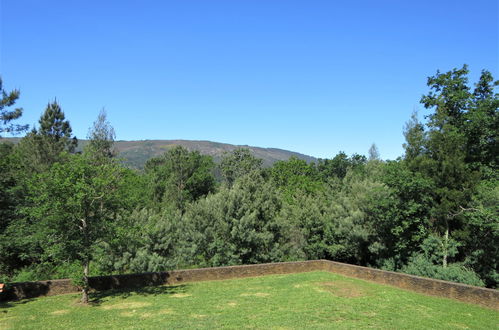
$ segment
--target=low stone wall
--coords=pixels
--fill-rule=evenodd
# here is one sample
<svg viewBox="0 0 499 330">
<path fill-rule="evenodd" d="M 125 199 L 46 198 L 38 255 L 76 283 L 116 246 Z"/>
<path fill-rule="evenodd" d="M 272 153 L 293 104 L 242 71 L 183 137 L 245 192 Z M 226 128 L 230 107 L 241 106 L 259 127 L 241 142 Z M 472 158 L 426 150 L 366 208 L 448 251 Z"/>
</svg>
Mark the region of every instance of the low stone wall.
<svg viewBox="0 0 499 330">
<path fill-rule="evenodd" d="M 61 279 L 57 280 L 53 280 L 32 282 L 21 282 L 8 284 L 4 292 L 0 293 L 0 301 L 20 300 L 21 299 L 33 298 L 41 296 L 49 296 L 76 292 L 80 291 L 78 287 L 74 285 L 70 279 Z"/>
<path fill-rule="evenodd" d="M 221 280 L 277 274 L 286 274 L 322 270 L 347 276 L 362 279 L 434 296 L 449 298 L 480 305 L 499 310 L 499 291 L 450 282 L 430 279 L 399 273 L 380 270 L 325 260 L 316 260 L 314 261 L 291 262 L 235 266 L 180 270 L 165 272 L 117 275 L 90 277 L 90 285 L 92 290 L 100 291 L 112 289 L 141 288 L 139 287 L 169 284 L 167 285 L 212 280 Z M 0 300 L 12 300 L 77 292 L 81 290 L 72 284 L 71 280 L 60 280 L 18 283 L 10 284 L 6 291 L 0 295 Z"/>
<path fill-rule="evenodd" d="M 477 304 L 482 306 L 499 310 L 499 291 L 497 290 L 478 287 L 457 283 L 420 277 L 401 273 L 387 271 L 324 260 L 324 265 L 323 269 L 330 272 L 383 284 L 393 286 L 411 291 L 439 297 L 455 299 L 463 302 Z"/>
</svg>

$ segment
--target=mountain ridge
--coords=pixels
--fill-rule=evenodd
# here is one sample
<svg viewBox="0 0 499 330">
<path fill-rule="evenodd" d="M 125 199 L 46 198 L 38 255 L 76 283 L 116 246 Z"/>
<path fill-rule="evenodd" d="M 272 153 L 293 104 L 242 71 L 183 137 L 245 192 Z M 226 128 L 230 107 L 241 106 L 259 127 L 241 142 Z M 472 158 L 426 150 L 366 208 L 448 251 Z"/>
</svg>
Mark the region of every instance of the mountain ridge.
<svg viewBox="0 0 499 330">
<path fill-rule="evenodd" d="M 151 158 L 159 156 L 174 146 L 179 145 L 191 151 L 198 151 L 202 154 L 212 156 L 217 164 L 226 152 L 230 152 L 235 149 L 240 148 L 247 148 L 254 156 L 263 160 L 263 166 L 268 167 L 277 161 L 286 160 L 294 156 L 295 157 L 310 162 L 315 162 L 318 158 L 296 152 L 278 148 L 268 148 L 245 145 L 239 145 L 203 140 L 186 140 L 180 139 L 166 140 L 156 139 L 152 140 L 147 139 L 143 140 L 116 140 L 114 144 L 115 149 L 125 165 L 138 169 L 142 169 L 146 161 Z M 88 142 L 88 140 L 78 140 L 78 146 L 77 150 L 81 151 Z M 1 138 L 0 141 L 8 141 L 17 143 L 21 138 Z"/>
</svg>

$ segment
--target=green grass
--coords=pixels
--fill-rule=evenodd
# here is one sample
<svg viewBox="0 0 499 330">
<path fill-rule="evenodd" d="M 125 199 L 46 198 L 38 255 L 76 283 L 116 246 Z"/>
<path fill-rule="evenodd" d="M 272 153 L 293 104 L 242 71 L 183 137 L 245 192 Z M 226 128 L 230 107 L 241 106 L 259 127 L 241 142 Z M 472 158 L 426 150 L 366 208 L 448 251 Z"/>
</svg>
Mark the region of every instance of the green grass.
<svg viewBox="0 0 499 330">
<path fill-rule="evenodd" d="M 147 329 L 154 328 L 266 328 L 281 329 L 310 328 L 357 328 L 414 329 L 418 328 L 447 329 L 465 328 L 480 329 L 499 329 L 499 312 L 477 306 L 448 299 L 432 297 L 325 272 L 300 273 L 233 280 L 204 282 L 173 286 L 151 287 L 136 291 L 111 291 L 92 295 L 93 304 L 87 307 L 78 304 L 79 294 L 69 294 L 0 304 L 0 329 L 90 328 L 94 329 L 127 328 Z"/>
</svg>

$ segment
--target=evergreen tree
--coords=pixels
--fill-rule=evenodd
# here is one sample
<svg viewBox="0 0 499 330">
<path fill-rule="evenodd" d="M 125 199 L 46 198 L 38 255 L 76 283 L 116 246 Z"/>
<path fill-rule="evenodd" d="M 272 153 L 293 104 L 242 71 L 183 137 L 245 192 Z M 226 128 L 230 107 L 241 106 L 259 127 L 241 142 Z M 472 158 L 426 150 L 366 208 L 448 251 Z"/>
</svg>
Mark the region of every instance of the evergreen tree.
<svg viewBox="0 0 499 330">
<path fill-rule="evenodd" d="M 10 122 L 19 118 L 22 116 L 23 108 L 16 108 L 12 110 L 6 108 L 13 106 L 19 97 L 20 93 L 19 90 L 14 90 L 10 92 L 6 92 L 3 88 L 3 82 L 0 76 L 0 135 L 0 139 L 2 133 L 19 133 L 24 131 L 28 129 L 28 125 L 15 125 L 10 123 Z"/>
<path fill-rule="evenodd" d="M 113 157 L 116 155 L 116 151 L 113 148 L 115 137 L 115 132 L 113 127 L 112 127 L 107 119 L 107 115 L 104 109 L 102 109 L 93 125 L 89 130 L 87 137 L 89 141 L 88 145 L 86 147 L 85 151 L 90 153 L 97 159 L 105 160 Z"/>
<path fill-rule="evenodd" d="M 69 121 L 65 119 L 64 113 L 58 103 L 55 101 L 48 104 L 44 112 L 39 120 L 39 129 L 35 128 L 22 139 L 19 146 L 19 151 L 21 152 L 25 167 L 28 172 L 37 173 L 43 172 L 55 163 L 61 160 L 60 155 L 63 151 L 74 153 L 78 143 L 77 137 L 72 137 L 72 130 Z"/>
</svg>

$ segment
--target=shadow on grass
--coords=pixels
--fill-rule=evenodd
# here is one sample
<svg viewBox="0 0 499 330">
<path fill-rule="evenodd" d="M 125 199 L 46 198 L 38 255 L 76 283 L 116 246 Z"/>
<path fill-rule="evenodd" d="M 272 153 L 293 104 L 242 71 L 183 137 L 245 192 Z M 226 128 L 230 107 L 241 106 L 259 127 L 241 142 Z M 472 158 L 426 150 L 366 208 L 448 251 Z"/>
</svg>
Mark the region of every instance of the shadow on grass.
<svg viewBox="0 0 499 330">
<path fill-rule="evenodd" d="M 152 286 L 139 288 L 123 289 L 115 289 L 90 293 L 90 303 L 95 306 L 99 306 L 103 302 L 104 302 L 110 298 L 118 298 L 125 299 L 133 295 L 145 296 L 152 295 L 152 296 L 185 293 L 189 286 L 185 284 L 180 285 L 158 286 Z"/>
<path fill-rule="evenodd" d="M 4 309 L 16 307 L 18 305 L 25 304 L 31 302 L 35 300 L 35 298 L 27 298 L 29 299 L 25 299 L 13 301 L 0 301 L 0 313 L 6 313 L 8 312 Z"/>
</svg>

